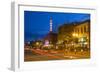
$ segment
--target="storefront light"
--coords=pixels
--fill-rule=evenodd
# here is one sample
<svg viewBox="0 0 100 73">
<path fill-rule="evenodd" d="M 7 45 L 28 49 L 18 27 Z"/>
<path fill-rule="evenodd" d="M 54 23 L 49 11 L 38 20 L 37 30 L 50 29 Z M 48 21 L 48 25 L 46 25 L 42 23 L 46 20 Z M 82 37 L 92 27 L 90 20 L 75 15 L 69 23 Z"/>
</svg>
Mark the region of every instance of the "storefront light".
<svg viewBox="0 0 100 73">
<path fill-rule="evenodd" d="M 89 43 L 86 42 L 83 44 L 87 45 Z"/>
</svg>

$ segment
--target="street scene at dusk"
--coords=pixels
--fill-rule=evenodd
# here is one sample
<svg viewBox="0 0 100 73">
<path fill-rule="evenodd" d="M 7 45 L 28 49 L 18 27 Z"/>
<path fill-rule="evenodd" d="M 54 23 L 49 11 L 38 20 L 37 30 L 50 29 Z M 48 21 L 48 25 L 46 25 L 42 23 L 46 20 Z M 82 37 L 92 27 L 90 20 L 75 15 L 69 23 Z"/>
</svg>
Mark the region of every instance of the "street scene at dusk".
<svg viewBox="0 0 100 73">
<path fill-rule="evenodd" d="M 82 59 L 90 59 L 90 40 L 90 14 L 84 13 L 72 13 L 54 12 L 49 12 L 31 11 L 24 11 L 24 60 L 25 62 L 36 61 L 40 61 L 57 60 L 65 60 Z"/>
</svg>

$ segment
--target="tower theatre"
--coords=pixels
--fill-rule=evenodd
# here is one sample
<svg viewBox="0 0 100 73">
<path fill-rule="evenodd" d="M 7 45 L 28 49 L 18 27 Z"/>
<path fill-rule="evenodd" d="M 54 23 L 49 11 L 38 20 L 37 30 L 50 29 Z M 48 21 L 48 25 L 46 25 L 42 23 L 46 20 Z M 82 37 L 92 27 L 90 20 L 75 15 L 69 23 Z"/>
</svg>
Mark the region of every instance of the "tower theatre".
<svg viewBox="0 0 100 73">
<path fill-rule="evenodd" d="M 47 42 L 49 44 L 56 44 L 57 40 L 57 33 L 54 33 L 53 31 L 53 27 L 52 29 L 53 25 L 53 21 L 51 16 L 50 18 L 50 24 L 49 22 L 50 29 L 48 33 L 45 37 L 44 39 L 45 43 Z"/>
</svg>

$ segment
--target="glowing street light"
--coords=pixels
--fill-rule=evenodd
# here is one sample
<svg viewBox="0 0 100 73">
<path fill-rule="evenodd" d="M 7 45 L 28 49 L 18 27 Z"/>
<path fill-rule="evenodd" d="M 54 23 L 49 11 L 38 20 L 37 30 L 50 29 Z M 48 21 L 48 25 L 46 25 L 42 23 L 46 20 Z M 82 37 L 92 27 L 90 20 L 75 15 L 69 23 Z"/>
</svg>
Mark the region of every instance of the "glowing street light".
<svg viewBox="0 0 100 73">
<path fill-rule="evenodd" d="M 71 34 L 74 36 L 75 36 L 75 33 Z"/>
<path fill-rule="evenodd" d="M 39 42 L 36 42 L 36 45 L 39 45 Z"/>
<path fill-rule="evenodd" d="M 78 37 L 78 34 L 76 33 L 71 34 L 75 37 Z"/>
</svg>

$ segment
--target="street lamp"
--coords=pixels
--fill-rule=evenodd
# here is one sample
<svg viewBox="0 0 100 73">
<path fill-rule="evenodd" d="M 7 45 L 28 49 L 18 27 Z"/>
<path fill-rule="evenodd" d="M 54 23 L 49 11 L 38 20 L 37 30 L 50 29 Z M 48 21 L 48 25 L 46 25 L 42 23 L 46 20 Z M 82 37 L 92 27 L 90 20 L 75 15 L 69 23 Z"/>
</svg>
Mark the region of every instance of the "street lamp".
<svg viewBox="0 0 100 73">
<path fill-rule="evenodd" d="M 75 36 L 75 33 L 71 34 L 74 36 Z"/>
<path fill-rule="evenodd" d="M 36 42 L 36 45 L 39 45 L 39 42 Z"/>
<path fill-rule="evenodd" d="M 71 34 L 74 36 L 72 37 L 78 37 L 78 34 L 76 33 Z"/>
</svg>

